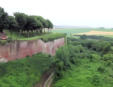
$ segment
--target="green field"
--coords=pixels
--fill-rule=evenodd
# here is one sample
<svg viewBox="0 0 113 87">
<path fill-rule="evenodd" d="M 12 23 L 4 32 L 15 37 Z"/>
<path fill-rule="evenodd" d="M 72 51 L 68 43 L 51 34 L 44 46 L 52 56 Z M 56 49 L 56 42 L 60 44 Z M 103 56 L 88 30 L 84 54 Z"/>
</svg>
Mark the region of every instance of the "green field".
<svg viewBox="0 0 113 87">
<path fill-rule="evenodd" d="M 62 33 L 66 33 L 69 37 L 70 36 L 75 33 L 81 33 L 88 32 L 92 30 L 101 31 L 106 31 L 113 32 L 113 29 L 106 29 L 94 28 L 76 28 L 74 29 L 53 29 L 52 32 Z"/>
<path fill-rule="evenodd" d="M 74 33 L 78 33 L 87 32 L 91 30 L 92 29 L 80 28 L 78 29 L 53 29 L 52 32 L 63 33 L 65 33 L 69 36 Z"/>
</svg>

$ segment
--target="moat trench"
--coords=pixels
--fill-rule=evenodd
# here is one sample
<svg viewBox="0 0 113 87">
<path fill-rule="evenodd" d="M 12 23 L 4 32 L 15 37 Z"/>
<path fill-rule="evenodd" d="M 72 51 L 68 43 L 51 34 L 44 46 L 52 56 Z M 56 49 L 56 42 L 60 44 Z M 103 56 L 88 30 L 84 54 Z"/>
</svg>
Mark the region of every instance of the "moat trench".
<svg viewBox="0 0 113 87">
<path fill-rule="evenodd" d="M 51 87 L 52 85 L 52 84 L 54 77 L 54 71 L 50 70 L 46 72 L 42 75 L 42 76 L 39 82 L 34 85 L 33 87 Z"/>
</svg>

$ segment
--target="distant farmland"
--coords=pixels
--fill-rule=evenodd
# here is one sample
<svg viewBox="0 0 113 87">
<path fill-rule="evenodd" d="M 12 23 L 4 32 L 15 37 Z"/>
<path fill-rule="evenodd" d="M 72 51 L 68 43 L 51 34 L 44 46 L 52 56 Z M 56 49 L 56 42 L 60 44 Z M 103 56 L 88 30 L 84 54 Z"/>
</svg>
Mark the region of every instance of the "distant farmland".
<svg viewBox="0 0 113 87">
<path fill-rule="evenodd" d="M 67 33 L 68 36 L 72 35 L 70 34 L 79 33 L 88 32 L 93 29 L 88 29 L 90 28 L 86 29 L 88 28 L 76 28 L 74 29 L 53 29 L 52 32 L 63 33 Z"/>
<path fill-rule="evenodd" d="M 105 35 L 108 34 L 109 35 L 110 32 L 110 36 L 111 36 L 111 32 L 113 32 L 113 29 L 100 29 L 100 28 L 72 28 L 72 29 L 53 29 L 52 32 L 56 32 L 56 33 L 67 33 L 68 36 L 70 36 L 70 35 L 79 34 L 81 33 L 81 34 L 84 34 L 92 31 L 97 31 L 97 32 L 93 32 L 96 33 L 96 36 L 97 34 L 99 35 L 98 33 L 103 33 L 104 32 L 103 36 L 105 34 Z M 105 34 L 105 32 L 109 32 Z M 102 32 L 100 32 L 101 30 Z M 97 32 L 99 32 L 97 33 Z"/>
<path fill-rule="evenodd" d="M 109 37 L 113 37 L 113 31 L 102 31 L 90 30 L 92 31 L 81 33 L 75 33 L 72 35 L 85 35 L 92 36 L 90 35 L 102 36 Z"/>
</svg>

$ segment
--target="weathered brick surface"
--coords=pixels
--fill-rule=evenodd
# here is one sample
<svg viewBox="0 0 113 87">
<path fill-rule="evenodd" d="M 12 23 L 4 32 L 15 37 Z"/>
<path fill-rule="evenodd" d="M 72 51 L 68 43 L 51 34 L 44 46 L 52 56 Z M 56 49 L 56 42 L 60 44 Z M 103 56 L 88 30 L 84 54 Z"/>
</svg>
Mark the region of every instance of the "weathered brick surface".
<svg viewBox="0 0 113 87">
<path fill-rule="evenodd" d="M 49 54 L 53 56 L 53 54 L 54 56 L 56 51 L 59 47 L 63 46 L 65 41 L 64 42 L 64 38 L 59 38 L 61 39 L 55 39 L 57 40 L 46 42 L 41 41 L 43 40 L 39 40 L 25 41 L 16 41 L 12 43 L 10 43 L 6 45 L 2 46 L 1 44 L 0 47 L 0 58 L 4 58 L 8 60 L 8 61 L 17 59 L 26 57 L 27 56 L 32 56 L 33 54 L 40 53 L 40 52 Z"/>
</svg>

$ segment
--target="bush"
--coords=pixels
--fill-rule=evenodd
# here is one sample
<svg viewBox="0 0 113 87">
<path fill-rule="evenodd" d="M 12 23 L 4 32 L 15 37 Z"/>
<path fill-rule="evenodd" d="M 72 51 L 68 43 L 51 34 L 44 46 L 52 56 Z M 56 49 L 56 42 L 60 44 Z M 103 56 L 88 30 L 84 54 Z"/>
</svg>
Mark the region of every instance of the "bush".
<svg viewBox="0 0 113 87">
<path fill-rule="evenodd" d="M 98 75 L 94 75 L 92 78 L 91 82 L 94 86 L 98 87 L 96 86 L 100 87 L 102 84 L 101 83 L 100 76 Z"/>
<path fill-rule="evenodd" d="M 70 67 L 70 54 L 68 46 L 64 46 L 60 48 L 59 48 L 56 53 L 56 58 L 58 58 L 58 60 L 64 62 L 64 69 L 67 69 L 65 68 Z"/>
<path fill-rule="evenodd" d="M 80 39 L 87 39 L 87 36 L 86 35 L 82 35 L 81 34 Z"/>
<path fill-rule="evenodd" d="M 95 62 L 100 60 L 101 58 L 102 57 L 98 54 L 88 54 L 90 55 L 89 59 L 91 60 L 89 61 Z"/>
<path fill-rule="evenodd" d="M 105 71 L 105 68 L 103 66 L 99 66 L 101 67 L 98 67 L 97 71 L 101 72 L 102 73 L 106 72 Z"/>
<path fill-rule="evenodd" d="M 107 54 L 103 55 L 103 56 L 102 60 L 107 61 L 108 61 L 108 60 L 113 62 L 113 54 Z"/>
</svg>

